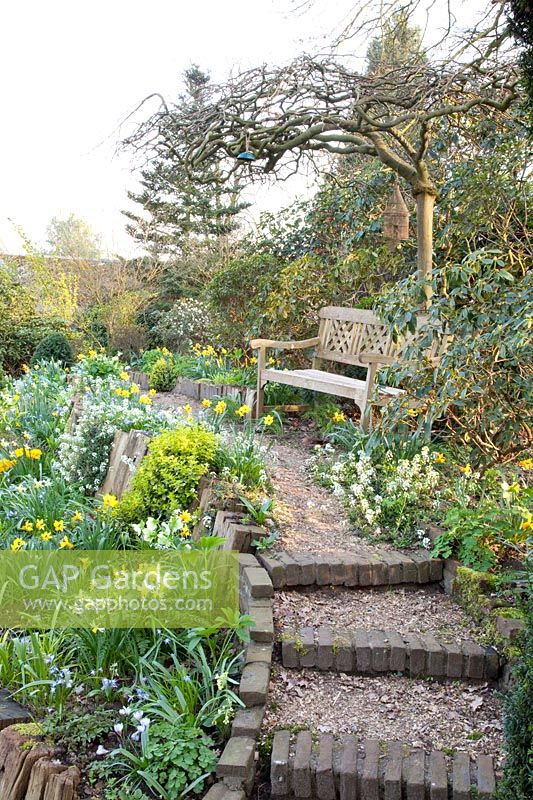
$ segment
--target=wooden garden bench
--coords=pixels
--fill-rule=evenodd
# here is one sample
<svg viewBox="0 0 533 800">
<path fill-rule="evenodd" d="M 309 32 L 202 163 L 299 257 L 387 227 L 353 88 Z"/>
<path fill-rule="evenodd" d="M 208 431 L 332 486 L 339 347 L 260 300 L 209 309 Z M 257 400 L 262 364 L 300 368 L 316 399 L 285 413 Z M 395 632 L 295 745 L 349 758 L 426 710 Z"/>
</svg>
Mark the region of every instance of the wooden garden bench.
<svg viewBox="0 0 533 800">
<path fill-rule="evenodd" d="M 251 347 L 258 352 L 258 367 L 256 417 L 260 416 L 264 409 L 264 388 L 267 383 L 274 382 L 323 393 L 352 400 L 360 408 L 362 428 L 368 427 L 370 405 L 382 406 L 404 394 L 404 390 L 376 384 L 376 374 L 381 367 L 402 361 L 404 353 L 416 334 L 404 337 L 400 342 L 394 341 L 390 327 L 369 310 L 338 307 L 326 307 L 319 310 L 320 325 L 317 337 L 295 342 L 260 339 L 251 340 Z M 266 349 L 291 350 L 301 350 L 315 348 L 311 369 L 282 370 L 266 368 Z M 322 367 L 329 362 L 332 366 L 336 363 L 365 367 L 367 371 L 366 381 L 339 375 Z M 442 337 L 427 355 L 433 363 L 437 362 L 446 345 L 446 336 Z"/>
</svg>

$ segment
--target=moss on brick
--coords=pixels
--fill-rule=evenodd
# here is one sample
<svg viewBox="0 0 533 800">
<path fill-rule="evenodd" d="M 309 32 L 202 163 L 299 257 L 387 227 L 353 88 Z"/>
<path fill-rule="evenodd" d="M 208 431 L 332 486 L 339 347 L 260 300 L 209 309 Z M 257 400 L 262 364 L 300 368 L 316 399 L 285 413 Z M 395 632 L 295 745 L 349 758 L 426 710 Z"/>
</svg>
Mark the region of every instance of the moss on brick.
<svg viewBox="0 0 533 800">
<path fill-rule="evenodd" d="M 465 611 L 478 623 L 483 621 L 490 609 L 489 599 L 488 595 L 494 591 L 497 584 L 497 577 L 487 572 L 481 572 L 462 566 L 458 567 L 454 583 L 454 594 L 456 594 L 458 601 Z"/>
</svg>

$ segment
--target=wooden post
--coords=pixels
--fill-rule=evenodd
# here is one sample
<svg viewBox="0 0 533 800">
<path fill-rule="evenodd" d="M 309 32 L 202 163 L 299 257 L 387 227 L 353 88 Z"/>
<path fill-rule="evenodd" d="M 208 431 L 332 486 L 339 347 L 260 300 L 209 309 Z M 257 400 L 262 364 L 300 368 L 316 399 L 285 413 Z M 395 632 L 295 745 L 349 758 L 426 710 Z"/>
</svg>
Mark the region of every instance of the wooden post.
<svg viewBox="0 0 533 800">
<path fill-rule="evenodd" d="M 263 412 L 264 408 L 264 390 L 262 380 L 262 373 L 266 365 L 266 348 L 261 346 L 258 350 L 257 373 L 257 390 L 255 410 L 255 418 L 259 419 Z"/>
<path fill-rule="evenodd" d="M 426 191 L 419 191 L 416 196 L 417 208 L 417 257 L 419 280 L 431 280 L 432 274 L 433 242 L 433 212 L 435 200 L 435 193 Z M 426 308 L 430 305 L 432 293 L 431 286 L 425 286 L 426 302 Z"/>
</svg>

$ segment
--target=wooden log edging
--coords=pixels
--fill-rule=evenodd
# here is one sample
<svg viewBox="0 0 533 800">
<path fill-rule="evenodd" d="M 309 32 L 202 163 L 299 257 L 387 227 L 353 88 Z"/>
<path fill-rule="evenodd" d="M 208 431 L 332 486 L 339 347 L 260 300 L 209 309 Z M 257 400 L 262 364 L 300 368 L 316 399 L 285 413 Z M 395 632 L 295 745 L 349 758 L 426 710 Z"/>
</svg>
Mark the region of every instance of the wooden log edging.
<svg viewBox="0 0 533 800">
<path fill-rule="evenodd" d="M 494 647 L 484 647 L 468 640 L 457 643 L 443 642 L 428 634 L 400 634 L 395 631 L 371 629 L 355 629 L 335 630 L 328 626 L 312 627 L 301 627 L 297 632 L 283 632 L 281 638 L 283 666 L 291 669 L 314 668 L 324 671 L 333 671 L 352 674 L 366 674 L 401 673 L 414 677 L 431 677 L 440 680 L 493 681 L 499 679 L 500 661 L 498 653 Z"/>
<path fill-rule="evenodd" d="M 442 578 L 442 560 L 430 556 L 428 551 L 420 550 L 408 554 L 392 551 L 369 557 L 368 551 L 342 554 L 329 553 L 325 554 L 276 552 L 266 555 L 261 553 L 258 557 L 262 565 L 267 570 L 276 589 L 293 588 L 315 585 L 319 586 L 342 585 L 348 587 L 366 587 L 405 584 L 423 584 L 440 582 Z"/>
<path fill-rule="evenodd" d="M 485 800 L 493 796 L 497 784 L 493 760 L 490 756 L 480 755 L 473 761 L 467 752 L 455 752 L 452 758 L 447 758 L 442 751 L 425 752 L 398 741 L 382 741 L 368 738 L 360 741 L 355 735 L 347 735 L 339 739 L 328 733 L 323 733 L 316 737 L 309 729 L 293 734 L 287 730 L 280 730 L 274 734 L 270 767 L 271 795 L 275 798 L 303 798 L 311 800 L 350 800 L 354 798 L 398 800 L 409 798 L 420 800 L 463 800 L 474 795 Z"/>
<path fill-rule="evenodd" d="M 13 724 L 0 731 L 0 797 L 4 800 L 75 800 L 77 787 L 81 776 L 78 767 L 62 764 L 56 759 L 59 752 L 56 748 L 45 745 L 40 736 L 33 733 L 26 733 L 25 729 L 31 729 L 31 725 Z M 20 716 L 26 719 L 29 715 L 20 706 L 21 710 Z"/>
</svg>

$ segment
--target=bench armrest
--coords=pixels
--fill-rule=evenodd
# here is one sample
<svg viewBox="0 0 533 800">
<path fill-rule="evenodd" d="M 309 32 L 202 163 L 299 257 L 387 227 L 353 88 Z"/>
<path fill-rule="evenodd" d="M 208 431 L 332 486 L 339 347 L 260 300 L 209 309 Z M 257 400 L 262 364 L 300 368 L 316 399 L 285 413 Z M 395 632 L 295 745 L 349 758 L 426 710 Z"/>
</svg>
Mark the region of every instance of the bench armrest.
<svg viewBox="0 0 533 800">
<path fill-rule="evenodd" d="M 250 342 L 251 349 L 256 349 L 269 348 L 287 350 L 307 349 L 318 345 L 320 340 L 319 337 L 314 337 L 306 340 L 296 341 L 283 341 L 264 339 L 255 339 Z"/>
</svg>

